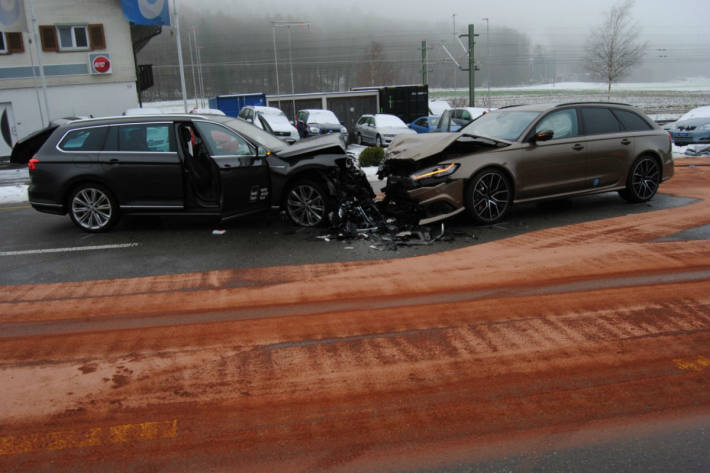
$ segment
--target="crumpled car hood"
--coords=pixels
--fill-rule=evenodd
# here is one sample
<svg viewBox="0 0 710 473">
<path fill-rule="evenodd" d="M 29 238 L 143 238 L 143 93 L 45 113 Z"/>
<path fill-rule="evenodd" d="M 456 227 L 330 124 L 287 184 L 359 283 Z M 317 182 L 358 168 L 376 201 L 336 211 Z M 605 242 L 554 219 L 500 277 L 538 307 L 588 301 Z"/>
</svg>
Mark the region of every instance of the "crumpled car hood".
<svg viewBox="0 0 710 473">
<path fill-rule="evenodd" d="M 289 146 L 275 153 L 278 156 L 284 158 L 292 157 L 304 154 L 309 154 L 320 151 L 331 153 L 345 154 L 346 147 L 340 134 L 328 134 L 324 135 L 320 135 L 305 139 L 300 140 Z"/>
<path fill-rule="evenodd" d="M 460 133 L 430 133 L 426 134 L 408 135 L 405 137 L 395 137 L 389 147 L 387 152 L 386 159 L 393 159 L 417 161 L 421 160 L 441 152 L 450 146 L 455 142 L 462 137 L 469 137 L 473 139 L 479 138 L 488 142 L 504 145 L 508 145 L 511 143 L 484 137 L 477 137 Z"/>
</svg>

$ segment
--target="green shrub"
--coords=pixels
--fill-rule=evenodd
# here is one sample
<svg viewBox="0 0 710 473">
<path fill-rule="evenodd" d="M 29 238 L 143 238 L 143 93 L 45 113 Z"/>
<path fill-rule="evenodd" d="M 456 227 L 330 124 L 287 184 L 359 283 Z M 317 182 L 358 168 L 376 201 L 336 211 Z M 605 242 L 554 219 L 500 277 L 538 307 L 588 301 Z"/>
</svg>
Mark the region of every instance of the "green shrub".
<svg viewBox="0 0 710 473">
<path fill-rule="evenodd" d="M 362 151 L 359 156 L 359 163 L 361 167 L 378 166 L 384 158 L 384 149 L 380 147 L 368 147 Z"/>
</svg>

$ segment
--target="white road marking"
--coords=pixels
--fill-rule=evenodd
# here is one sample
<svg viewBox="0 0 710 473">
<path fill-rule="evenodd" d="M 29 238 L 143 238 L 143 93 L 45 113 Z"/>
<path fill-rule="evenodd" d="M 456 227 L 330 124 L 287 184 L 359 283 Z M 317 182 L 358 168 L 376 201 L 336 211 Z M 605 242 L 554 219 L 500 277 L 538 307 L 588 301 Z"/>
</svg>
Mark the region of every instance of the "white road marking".
<svg viewBox="0 0 710 473">
<path fill-rule="evenodd" d="M 137 247 L 140 243 L 133 242 L 133 243 L 106 245 L 86 246 L 62 248 L 28 250 L 0 252 L 0 256 L 14 256 L 35 254 L 58 253 L 63 253 L 85 251 L 89 251 L 113 249 L 117 249 Z"/>
</svg>

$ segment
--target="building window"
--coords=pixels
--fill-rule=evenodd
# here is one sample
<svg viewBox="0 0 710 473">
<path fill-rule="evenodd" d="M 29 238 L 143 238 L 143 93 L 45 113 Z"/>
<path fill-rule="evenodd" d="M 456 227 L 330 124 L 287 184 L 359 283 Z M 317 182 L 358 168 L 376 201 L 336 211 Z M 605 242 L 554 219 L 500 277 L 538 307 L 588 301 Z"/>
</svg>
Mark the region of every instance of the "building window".
<svg viewBox="0 0 710 473">
<path fill-rule="evenodd" d="M 39 33 L 43 51 L 80 51 L 102 49 L 106 49 L 106 44 L 103 26 L 102 24 L 91 24 L 87 25 L 39 25 Z"/>
<path fill-rule="evenodd" d="M 60 25 L 56 27 L 59 39 L 59 47 L 60 51 L 73 50 L 89 50 L 88 33 L 86 25 Z"/>
</svg>

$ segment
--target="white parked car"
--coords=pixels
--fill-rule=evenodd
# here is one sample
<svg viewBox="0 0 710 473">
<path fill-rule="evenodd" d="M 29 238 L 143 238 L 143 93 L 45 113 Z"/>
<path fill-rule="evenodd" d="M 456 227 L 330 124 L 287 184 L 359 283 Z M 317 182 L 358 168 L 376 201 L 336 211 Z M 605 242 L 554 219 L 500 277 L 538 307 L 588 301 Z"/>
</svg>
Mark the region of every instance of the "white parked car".
<svg viewBox="0 0 710 473">
<path fill-rule="evenodd" d="M 238 118 L 246 121 L 270 133 L 278 138 L 288 142 L 294 142 L 300 139 L 297 129 L 291 124 L 283 111 L 275 107 L 259 106 L 244 106 L 239 113 Z"/>
<path fill-rule="evenodd" d="M 408 127 L 400 118 L 394 115 L 384 114 L 377 114 L 373 115 L 362 115 L 356 124 L 355 131 L 355 139 L 358 144 L 368 144 L 380 147 L 389 145 L 389 144 L 395 136 L 407 134 L 416 135 L 416 132 Z"/>
</svg>

